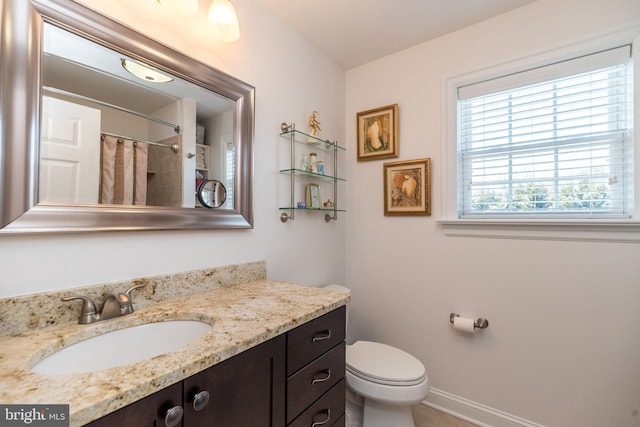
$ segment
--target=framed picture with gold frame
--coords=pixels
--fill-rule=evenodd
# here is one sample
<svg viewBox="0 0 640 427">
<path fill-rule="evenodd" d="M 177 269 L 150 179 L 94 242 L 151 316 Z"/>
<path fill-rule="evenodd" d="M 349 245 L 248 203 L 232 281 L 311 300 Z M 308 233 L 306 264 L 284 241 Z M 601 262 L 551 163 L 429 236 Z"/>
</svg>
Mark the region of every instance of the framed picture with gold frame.
<svg viewBox="0 0 640 427">
<path fill-rule="evenodd" d="M 318 184 L 313 183 L 309 183 L 306 187 L 306 203 L 308 209 L 321 209 L 322 205 L 320 194 L 320 188 Z"/>
<path fill-rule="evenodd" d="M 357 113 L 357 161 L 375 160 L 386 158 L 398 157 L 398 104 L 390 105 Z"/>
<path fill-rule="evenodd" d="M 415 160 L 385 163 L 384 166 L 384 216 L 404 215 L 408 216 L 431 215 L 431 171 L 430 158 L 424 158 Z"/>
</svg>

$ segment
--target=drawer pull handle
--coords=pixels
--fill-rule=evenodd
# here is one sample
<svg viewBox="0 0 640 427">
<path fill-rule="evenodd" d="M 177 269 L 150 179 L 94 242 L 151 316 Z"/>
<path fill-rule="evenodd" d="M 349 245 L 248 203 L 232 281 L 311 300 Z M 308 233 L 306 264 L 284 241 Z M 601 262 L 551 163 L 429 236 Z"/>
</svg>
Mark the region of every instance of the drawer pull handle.
<svg viewBox="0 0 640 427">
<path fill-rule="evenodd" d="M 331 417 L 330 413 L 330 409 L 326 409 L 325 411 L 322 411 L 316 414 L 316 415 L 322 413 L 326 413 L 326 419 L 322 421 L 316 422 L 314 421 L 311 426 L 311 427 L 315 427 L 323 425 L 329 422 L 329 421 Z"/>
<path fill-rule="evenodd" d="M 331 338 L 331 330 L 329 329 L 322 332 L 322 335 L 316 336 L 313 337 L 312 340 L 313 343 L 327 340 Z"/>
<path fill-rule="evenodd" d="M 313 385 L 318 384 L 316 383 L 321 383 L 325 382 L 331 378 L 331 370 L 329 369 L 326 370 L 322 372 L 326 375 L 324 377 L 320 378 L 314 378 L 311 383 Z"/>
</svg>

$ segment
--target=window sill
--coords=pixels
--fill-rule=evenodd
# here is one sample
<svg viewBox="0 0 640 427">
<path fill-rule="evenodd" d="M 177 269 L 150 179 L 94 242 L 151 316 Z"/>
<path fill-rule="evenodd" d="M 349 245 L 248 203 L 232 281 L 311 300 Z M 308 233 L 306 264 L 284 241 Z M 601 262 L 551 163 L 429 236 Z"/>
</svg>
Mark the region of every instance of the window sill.
<svg viewBox="0 0 640 427">
<path fill-rule="evenodd" d="M 444 234 L 448 236 L 515 239 L 556 240 L 573 241 L 591 241 L 640 243 L 640 222 L 627 220 L 576 220 L 572 221 L 562 220 L 486 220 L 453 219 L 437 221 L 444 228 Z"/>
</svg>

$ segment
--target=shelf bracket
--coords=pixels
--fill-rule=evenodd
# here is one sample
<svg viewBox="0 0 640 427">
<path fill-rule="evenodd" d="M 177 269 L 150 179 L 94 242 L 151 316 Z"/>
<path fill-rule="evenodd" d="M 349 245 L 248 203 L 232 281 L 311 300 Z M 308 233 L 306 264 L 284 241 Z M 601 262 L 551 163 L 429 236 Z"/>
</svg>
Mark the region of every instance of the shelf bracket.
<svg viewBox="0 0 640 427">
<path fill-rule="evenodd" d="M 285 223 L 289 220 L 295 220 L 295 212 L 294 208 L 295 198 L 295 173 L 292 171 L 295 167 L 295 123 L 288 124 L 284 122 L 281 125 L 281 131 L 282 133 L 290 131 L 290 161 L 292 172 L 290 178 L 290 206 L 291 208 L 289 213 L 285 212 L 281 212 L 280 218 L 281 222 Z"/>
<path fill-rule="evenodd" d="M 294 216 L 292 211 L 291 215 L 285 212 L 284 212 L 280 214 L 280 219 L 282 223 L 286 223 L 289 219 L 294 220 Z"/>
<path fill-rule="evenodd" d="M 329 223 L 332 220 L 337 220 L 337 201 L 338 197 L 337 192 L 337 172 L 338 168 L 337 163 L 337 141 L 334 141 L 333 151 L 334 159 L 334 177 L 333 181 L 334 189 L 333 194 L 334 192 L 334 205 L 333 214 L 328 214 L 330 213 L 325 214 L 325 222 Z"/>
</svg>

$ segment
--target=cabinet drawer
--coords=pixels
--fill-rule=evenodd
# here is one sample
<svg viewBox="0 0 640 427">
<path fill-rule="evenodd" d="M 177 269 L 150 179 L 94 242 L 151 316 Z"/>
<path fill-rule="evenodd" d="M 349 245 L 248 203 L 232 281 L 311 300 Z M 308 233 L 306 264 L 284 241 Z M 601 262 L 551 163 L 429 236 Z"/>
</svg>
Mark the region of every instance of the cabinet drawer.
<svg viewBox="0 0 640 427">
<path fill-rule="evenodd" d="M 291 422 L 297 415 L 344 377 L 345 367 L 345 341 L 296 373 L 287 380 L 287 422 Z"/>
<path fill-rule="evenodd" d="M 287 334 L 287 375 L 289 376 L 308 364 L 313 360 L 345 340 L 345 319 L 346 307 L 343 306 L 335 310 L 309 322 L 294 329 Z"/>
<path fill-rule="evenodd" d="M 345 409 L 345 379 L 343 378 L 330 390 L 306 410 L 289 425 L 289 427 L 311 427 L 332 426 L 334 422 L 338 420 L 344 415 Z"/>
</svg>

